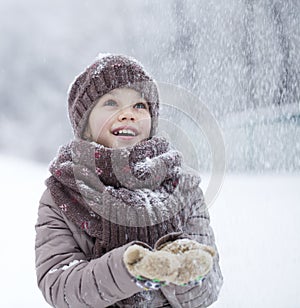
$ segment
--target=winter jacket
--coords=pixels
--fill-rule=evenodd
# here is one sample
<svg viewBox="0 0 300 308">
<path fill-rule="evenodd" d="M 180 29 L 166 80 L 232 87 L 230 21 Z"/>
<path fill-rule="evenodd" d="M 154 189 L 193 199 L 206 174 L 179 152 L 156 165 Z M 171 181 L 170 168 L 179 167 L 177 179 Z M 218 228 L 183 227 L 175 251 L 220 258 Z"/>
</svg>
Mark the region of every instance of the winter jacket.
<svg viewBox="0 0 300 308">
<path fill-rule="evenodd" d="M 123 255 L 128 246 L 137 243 L 146 247 L 147 245 L 140 242 L 131 242 L 108 252 L 98 259 L 92 259 L 95 240 L 68 220 L 52 199 L 50 192 L 46 190 L 41 198 L 38 213 L 38 220 L 36 226 L 36 269 L 38 285 L 47 301 L 51 306 L 61 308 L 69 307 L 74 308 L 88 307 L 92 308 L 109 307 L 132 307 L 132 305 L 126 305 L 120 301 L 129 298 L 138 292 L 147 300 L 134 307 L 207 307 L 216 301 L 222 284 L 222 276 L 219 266 L 219 255 L 215 256 L 213 269 L 199 286 L 181 286 L 169 285 L 157 290 L 144 291 L 134 283 L 123 262 Z M 183 196 L 185 219 L 186 223 L 182 227 L 183 233 L 169 234 L 160 239 L 158 245 L 177 238 L 188 237 L 208 245 L 213 246 L 216 250 L 214 235 L 210 225 L 210 220 L 201 189 L 197 187 L 198 194 L 190 194 L 195 197 Z"/>
</svg>

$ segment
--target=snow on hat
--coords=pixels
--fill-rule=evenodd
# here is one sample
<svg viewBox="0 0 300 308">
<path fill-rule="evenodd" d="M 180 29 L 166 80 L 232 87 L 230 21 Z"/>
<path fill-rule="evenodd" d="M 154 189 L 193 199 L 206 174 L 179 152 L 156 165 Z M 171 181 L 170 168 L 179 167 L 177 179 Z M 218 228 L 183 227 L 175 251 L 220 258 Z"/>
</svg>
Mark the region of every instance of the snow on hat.
<svg viewBox="0 0 300 308">
<path fill-rule="evenodd" d="M 69 118 L 73 128 L 74 133 L 76 137 L 82 138 L 85 127 L 90 113 L 100 97 L 114 89 L 119 88 L 130 88 L 139 92 L 145 98 L 149 105 L 149 109 L 152 120 L 151 136 L 155 135 L 157 129 L 158 121 L 159 98 L 157 86 L 155 82 L 145 70 L 142 65 L 133 58 L 122 55 L 106 54 L 99 54 L 95 61 L 83 71 L 80 75 L 76 77 L 74 81 L 70 86 L 68 100 L 68 106 Z"/>
</svg>

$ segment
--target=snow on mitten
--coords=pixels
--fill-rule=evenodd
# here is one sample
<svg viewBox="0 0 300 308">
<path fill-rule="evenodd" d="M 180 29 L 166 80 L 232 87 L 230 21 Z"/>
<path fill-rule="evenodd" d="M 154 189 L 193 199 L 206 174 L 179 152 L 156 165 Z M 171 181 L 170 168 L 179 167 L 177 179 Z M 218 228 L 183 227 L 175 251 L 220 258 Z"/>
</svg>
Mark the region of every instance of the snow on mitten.
<svg viewBox="0 0 300 308">
<path fill-rule="evenodd" d="M 125 252 L 123 258 L 126 267 L 130 274 L 135 277 L 148 279 L 159 282 L 162 281 L 166 283 L 173 281 L 178 275 L 178 271 L 180 267 L 180 262 L 175 254 L 165 251 L 152 251 L 139 245 L 134 244 L 134 245 L 128 247 Z"/>
<path fill-rule="evenodd" d="M 160 247 L 159 251 L 163 252 L 167 252 L 172 254 L 178 258 L 176 259 L 180 262 L 180 266 L 178 269 L 178 274 L 171 282 L 178 285 L 182 285 L 190 283 L 194 281 L 200 280 L 206 275 L 207 275 L 212 268 L 213 264 L 213 258 L 215 254 L 215 250 L 211 247 L 206 245 L 201 244 L 196 241 L 188 239 L 179 239 L 172 242 L 169 242 Z"/>
</svg>

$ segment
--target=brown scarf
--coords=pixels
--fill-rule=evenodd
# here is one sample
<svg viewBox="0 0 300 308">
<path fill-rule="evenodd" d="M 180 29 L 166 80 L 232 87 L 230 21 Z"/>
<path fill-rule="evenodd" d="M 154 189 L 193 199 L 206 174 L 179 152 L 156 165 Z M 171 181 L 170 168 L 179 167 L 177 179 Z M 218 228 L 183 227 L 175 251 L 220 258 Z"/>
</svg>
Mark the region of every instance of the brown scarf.
<svg viewBox="0 0 300 308">
<path fill-rule="evenodd" d="M 46 183 L 56 203 L 67 217 L 80 228 L 96 239 L 94 251 L 94 258 L 98 257 L 110 250 L 135 240 L 146 242 L 151 246 L 162 236 L 170 232 L 181 231 L 182 219 L 180 213 L 183 205 L 175 194 L 180 178 L 181 154 L 171 149 L 165 138 L 155 137 L 143 141 L 132 147 L 119 149 L 110 149 L 96 143 L 82 140 L 75 140 L 60 148 L 58 155 L 50 165 L 51 176 L 47 179 Z"/>
</svg>

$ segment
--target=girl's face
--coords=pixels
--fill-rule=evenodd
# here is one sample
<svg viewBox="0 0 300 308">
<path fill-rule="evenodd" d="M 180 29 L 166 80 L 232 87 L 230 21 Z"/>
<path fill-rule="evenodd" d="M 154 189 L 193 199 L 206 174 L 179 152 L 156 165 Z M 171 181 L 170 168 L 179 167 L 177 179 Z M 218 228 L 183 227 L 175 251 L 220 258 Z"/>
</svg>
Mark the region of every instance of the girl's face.
<svg viewBox="0 0 300 308">
<path fill-rule="evenodd" d="M 134 145 L 140 141 L 149 137 L 151 129 L 151 118 L 148 104 L 145 99 L 141 97 L 140 93 L 132 89 L 126 88 L 117 88 L 102 96 L 92 110 L 89 117 L 85 135 L 92 139 L 94 141 L 107 147 L 114 148 L 120 148 Z"/>
</svg>

